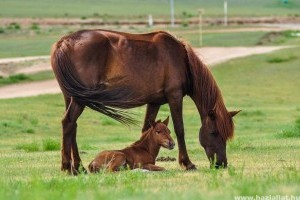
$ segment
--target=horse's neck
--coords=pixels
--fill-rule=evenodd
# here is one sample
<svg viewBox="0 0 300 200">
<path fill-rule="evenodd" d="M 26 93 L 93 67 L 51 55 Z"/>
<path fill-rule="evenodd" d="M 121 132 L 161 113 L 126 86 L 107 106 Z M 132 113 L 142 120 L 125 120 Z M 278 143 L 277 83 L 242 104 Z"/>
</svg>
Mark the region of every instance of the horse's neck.
<svg viewBox="0 0 300 200">
<path fill-rule="evenodd" d="M 148 135 L 143 135 L 141 139 L 136 143 L 133 144 L 132 146 L 133 146 L 143 149 L 151 155 L 154 159 L 156 158 L 158 154 L 160 149 L 160 145 L 155 143 L 154 140 L 152 132 L 149 129 L 149 132 L 142 134 L 146 134 Z"/>
</svg>

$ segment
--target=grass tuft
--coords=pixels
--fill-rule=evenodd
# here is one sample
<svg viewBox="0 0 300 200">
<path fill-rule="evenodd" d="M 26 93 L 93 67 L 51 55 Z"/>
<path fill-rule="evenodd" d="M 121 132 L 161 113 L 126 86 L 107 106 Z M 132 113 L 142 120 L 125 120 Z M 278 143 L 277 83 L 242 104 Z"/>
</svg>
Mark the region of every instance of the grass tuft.
<svg viewBox="0 0 300 200">
<path fill-rule="evenodd" d="M 279 133 L 278 132 L 278 137 L 283 138 L 300 138 L 300 127 L 298 126 L 294 126 L 283 130 Z"/>
<path fill-rule="evenodd" d="M 46 151 L 53 151 L 60 150 L 60 143 L 56 140 L 50 139 L 46 139 L 44 140 L 43 141 L 43 150 Z"/>
<path fill-rule="evenodd" d="M 295 122 L 294 126 L 292 126 L 288 128 L 283 130 L 279 133 L 277 135 L 278 137 L 283 138 L 300 138 L 300 118 L 297 118 L 295 121 Z"/>
<path fill-rule="evenodd" d="M 39 147 L 38 143 L 34 142 L 27 144 L 20 144 L 16 146 L 16 149 L 19 150 L 23 150 L 27 152 L 36 152 L 40 150 Z"/>
<path fill-rule="evenodd" d="M 280 63 L 287 62 L 297 59 L 297 57 L 293 55 L 290 55 L 286 57 L 276 57 L 268 58 L 267 61 L 269 63 Z"/>
<path fill-rule="evenodd" d="M 29 80 L 31 80 L 30 77 L 24 74 L 15 74 L 17 75 L 13 75 L 8 77 L 3 78 L 5 77 L 0 77 L 0 86 L 3 85 L 12 84 L 22 82 Z"/>
</svg>

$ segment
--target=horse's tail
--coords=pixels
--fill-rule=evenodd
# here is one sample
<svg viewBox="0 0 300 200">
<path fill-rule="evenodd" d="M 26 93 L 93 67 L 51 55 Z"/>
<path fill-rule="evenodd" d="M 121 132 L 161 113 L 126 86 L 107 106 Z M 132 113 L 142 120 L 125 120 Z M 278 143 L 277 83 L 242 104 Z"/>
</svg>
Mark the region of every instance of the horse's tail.
<svg viewBox="0 0 300 200">
<path fill-rule="evenodd" d="M 127 108 L 134 107 L 138 102 L 136 99 L 134 100 L 132 93 L 128 88 L 124 87 L 109 89 L 103 84 L 99 84 L 93 88 L 89 88 L 79 81 L 79 78 L 75 77 L 74 66 L 69 55 L 69 50 L 66 44 L 60 41 L 53 46 L 51 56 L 51 63 L 54 73 L 62 91 L 66 96 L 74 98 L 75 101 L 84 106 L 86 106 L 92 109 L 110 117 L 122 123 L 129 124 L 134 124 L 137 122 L 126 111 L 122 110 Z"/>
</svg>

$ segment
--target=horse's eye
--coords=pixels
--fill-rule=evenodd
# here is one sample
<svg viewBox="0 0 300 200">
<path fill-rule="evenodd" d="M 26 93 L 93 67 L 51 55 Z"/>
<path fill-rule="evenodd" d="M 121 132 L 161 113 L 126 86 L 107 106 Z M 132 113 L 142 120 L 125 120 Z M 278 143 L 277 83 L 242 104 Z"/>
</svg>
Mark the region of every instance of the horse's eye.
<svg viewBox="0 0 300 200">
<path fill-rule="evenodd" d="M 159 134 L 161 132 L 158 130 L 156 130 L 156 134 Z"/>
<path fill-rule="evenodd" d="M 216 132 L 212 132 L 211 135 L 215 137 L 217 137 L 218 133 Z"/>
</svg>

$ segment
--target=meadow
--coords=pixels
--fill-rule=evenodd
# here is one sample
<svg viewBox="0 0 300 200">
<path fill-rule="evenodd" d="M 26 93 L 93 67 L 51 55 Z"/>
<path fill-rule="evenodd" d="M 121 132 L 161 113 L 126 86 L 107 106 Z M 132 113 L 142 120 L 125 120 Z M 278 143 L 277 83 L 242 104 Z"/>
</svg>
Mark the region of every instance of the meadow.
<svg viewBox="0 0 300 200">
<path fill-rule="evenodd" d="M 157 164 L 166 168 L 166 172 L 153 172 L 145 173 L 138 171 L 122 171 L 118 173 L 111 173 L 103 172 L 93 175 L 89 174 L 72 177 L 60 171 L 60 150 L 61 131 L 60 122 L 64 111 L 64 107 L 62 95 L 44 95 L 36 97 L 0 100 L 0 185 L 0 199 L 151 199 L 155 198 L 164 199 L 231 199 L 238 195 L 300 195 L 300 94 L 299 90 L 300 80 L 299 68 L 300 64 L 299 47 L 295 47 L 264 55 L 260 55 L 237 59 L 215 66 L 212 71 L 222 91 L 228 110 L 235 110 L 242 109 L 241 113 L 235 117 L 235 138 L 228 142 L 227 149 L 229 165 L 227 169 L 210 169 L 209 164 L 203 149 L 199 145 L 198 134 L 201 123 L 193 102 L 187 97 L 184 101 L 184 117 L 187 147 L 191 159 L 199 168 L 195 171 L 185 171 L 181 169 L 177 162 L 158 162 Z M 139 138 L 140 132 L 145 107 L 140 107 L 131 111 L 135 114 L 136 119 L 140 119 L 140 126 L 127 127 L 88 109 L 85 110 L 78 122 L 78 134 L 77 138 L 84 166 L 88 164 L 100 150 L 123 148 Z M 159 156 L 166 156 L 177 157 L 178 149 L 170 151 L 162 148 Z M 167 106 L 162 106 L 158 118 L 162 119 L 169 115 L 169 110 Z M 172 137 L 176 137 L 171 122 Z"/>
<path fill-rule="evenodd" d="M 197 26 L 193 26 L 185 27 L 181 26 L 173 27 L 164 26 L 160 27 L 153 27 L 139 26 L 135 27 L 131 26 L 46 26 L 35 24 L 28 26 L 23 26 L 20 24 L 12 24 L 1 28 L 3 29 L 0 33 L 0 58 L 48 55 L 50 54 L 51 46 L 64 35 L 82 29 L 97 29 L 97 28 L 128 32 L 135 33 L 142 33 L 160 30 L 168 31 L 175 35 L 180 39 L 182 39 L 188 42 L 195 47 L 199 47 L 199 35 Z M 263 40 L 263 45 L 292 45 L 300 41 L 300 37 L 291 36 L 293 32 L 298 33 L 298 31 L 283 31 L 278 33 L 257 31 L 253 32 L 243 31 L 234 31 L 238 26 L 229 26 L 223 30 L 229 29 L 233 32 L 215 32 L 215 29 L 222 27 L 218 26 L 206 26 L 203 35 L 203 46 L 218 46 L 222 47 L 239 46 L 254 46 L 259 44 Z M 268 36 L 273 33 L 274 35 Z"/>
<path fill-rule="evenodd" d="M 26 18 L 30 16 L 34 18 L 80 18 L 84 19 L 89 18 L 100 18 L 104 20 L 111 18 L 117 19 L 121 17 L 129 18 L 134 16 L 136 18 L 138 17 L 142 19 L 151 14 L 155 17 L 169 19 L 170 11 L 170 5 L 169 0 L 146 0 L 142 1 L 136 0 L 128 0 L 124 1 L 112 0 L 108 1 L 90 0 L 86 1 L 76 0 L 66 0 L 62 1 L 56 0 L 47 0 L 43 1 L 29 0 L 25 1 L 19 0 L 2 0 L 0 4 L 1 9 L 0 13 L 0 17 Z M 295 0 L 289 0 L 288 4 L 283 3 L 281 0 L 266 0 L 262 1 L 258 0 L 229 0 L 228 5 L 229 15 L 243 17 L 252 16 L 299 16 L 300 1 Z M 223 1 L 215 0 L 205 1 L 207 0 L 174 0 L 176 17 L 189 16 L 197 16 L 197 9 L 205 9 L 205 15 L 208 17 L 223 17 Z"/>
</svg>

